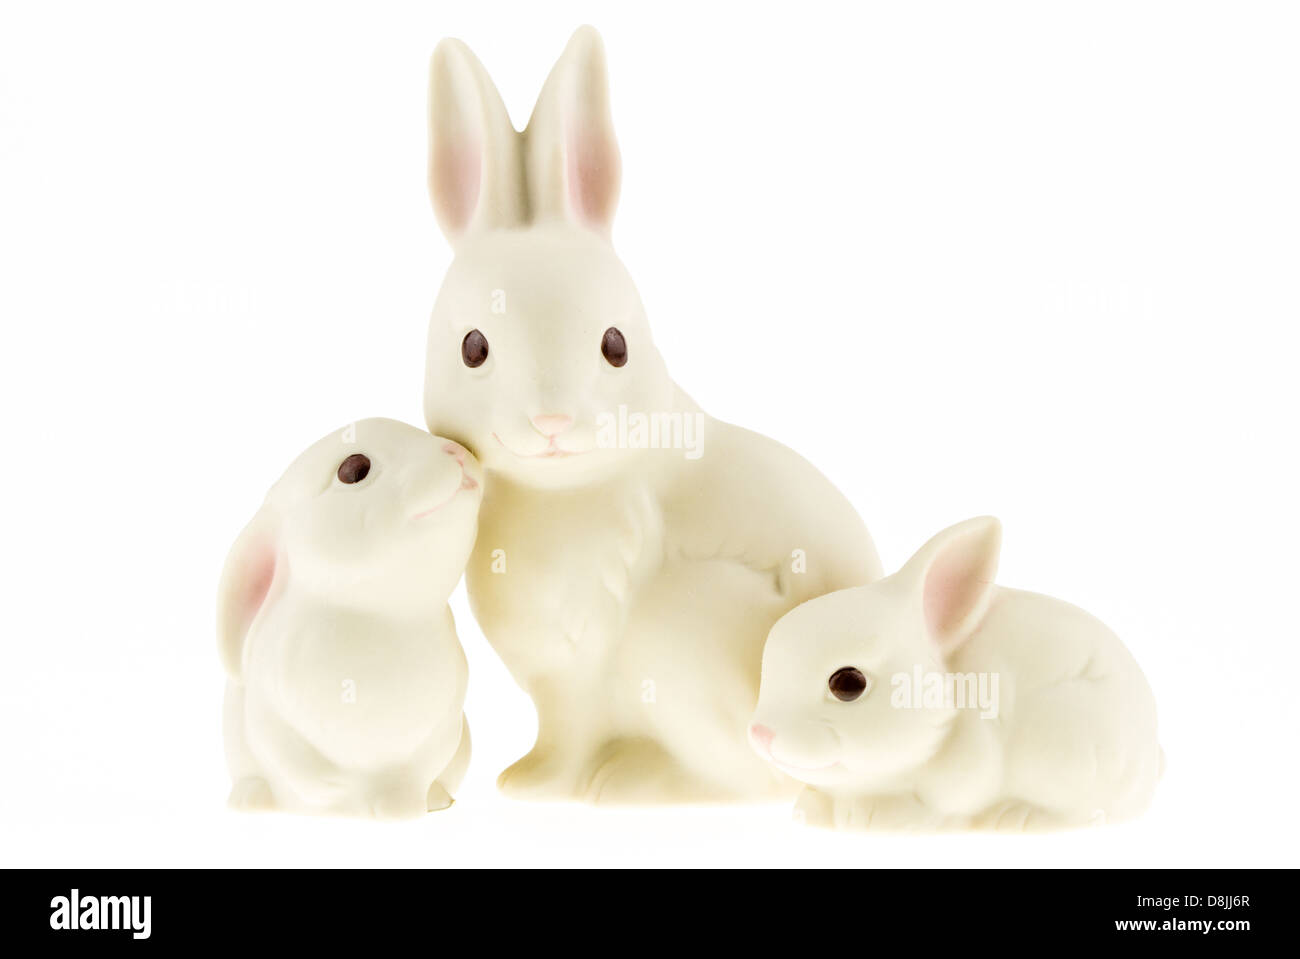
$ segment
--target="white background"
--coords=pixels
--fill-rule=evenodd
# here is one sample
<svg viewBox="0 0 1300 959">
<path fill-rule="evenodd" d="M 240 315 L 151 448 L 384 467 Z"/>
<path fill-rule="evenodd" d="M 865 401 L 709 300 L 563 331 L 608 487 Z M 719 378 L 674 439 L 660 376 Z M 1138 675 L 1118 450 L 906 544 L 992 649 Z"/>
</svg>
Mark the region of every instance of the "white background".
<svg viewBox="0 0 1300 959">
<path fill-rule="evenodd" d="M 476 2 L 412 4 L 13 4 L 0 7 L 0 381 L 3 385 L 3 612 L 0 651 L 0 865 L 411 864 L 1300 865 L 1297 840 L 1297 342 L 1300 248 L 1299 30 L 1294 6 L 1238 3 L 776 5 Z M 617 811 L 512 803 L 494 792 L 495 774 L 532 744 L 534 712 L 483 639 L 459 590 L 452 605 L 471 664 L 472 769 L 453 809 L 403 826 L 227 813 L 213 595 L 227 548 L 291 458 L 321 435 L 360 417 L 385 414 L 420 424 L 426 317 L 450 256 L 425 197 L 425 68 L 441 35 L 466 39 L 494 77 L 519 127 L 573 27 L 589 20 L 605 35 L 625 179 L 614 242 L 639 283 L 661 350 L 680 384 L 713 414 L 775 436 L 816 462 L 862 511 L 890 570 L 944 525 L 987 512 L 1006 524 L 1001 582 L 1066 598 L 1107 621 L 1132 648 L 1156 691 L 1169 770 L 1148 816 L 1133 825 L 1048 837 L 879 838 L 800 829 L 783 807 Z"/>
</svg>

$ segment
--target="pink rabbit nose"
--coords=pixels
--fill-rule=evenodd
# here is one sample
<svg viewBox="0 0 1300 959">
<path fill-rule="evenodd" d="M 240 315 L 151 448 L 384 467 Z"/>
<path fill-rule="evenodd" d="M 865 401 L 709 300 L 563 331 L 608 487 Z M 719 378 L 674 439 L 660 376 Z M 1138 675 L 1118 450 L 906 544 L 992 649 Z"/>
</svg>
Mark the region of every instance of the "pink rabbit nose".
<svg viewBox="0 0 1300 959">
<path fill-rule="evenodd" d="M 764 756 L 771 756 L 771 746 L 774 736 L 773 731 L 767 727 L 759 723 L 752 723 L 749 729 L 749 733 L 751 740 Z"/>
<path fill-rule="evenodd" d="M 573 418 L 567 415 L 551 414 L 544 414 L 532 417 L 531 422 L 537 430 L 545 436 L 550 437 L 556 436 L 568 430 L 573 424 Z"/>
</svg>

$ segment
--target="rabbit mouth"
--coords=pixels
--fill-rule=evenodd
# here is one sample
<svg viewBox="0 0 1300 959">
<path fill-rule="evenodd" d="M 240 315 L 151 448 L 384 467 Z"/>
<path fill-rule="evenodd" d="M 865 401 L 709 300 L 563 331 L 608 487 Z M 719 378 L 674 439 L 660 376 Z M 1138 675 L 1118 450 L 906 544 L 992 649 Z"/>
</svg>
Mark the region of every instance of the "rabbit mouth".
<svg viewBox="0 0 1300 959">
<path fill-rule="evenodd" d="M 837 761 L 826 764 L 814 766 L 803 766 L 772 758 L 772 762 L 779 767 L 793 773 L 805 773 L 820 772 L 830 770 L 840 766 L 840 762 Z"/>
<path fill-rule="evenodd" d="M 417 521 L 435 514 L 454 500 L 462 491 L 478 489 L 478 482 L 469 475 L 462 465 L 460 481 L 458 485 L 447 498 L 435 506 L 414 515 L 411 520 Z"/>
<path fill-rule="evenodd" d="M 823 723 L 826 729 L 836 741 L 834 750 L 822 750 L 822 755 L 840 755 L 839 759 L 812 765 L 802 765 L 777 757 L 769 744 L 766 758 L 783 770 L 797 778 L 801 775 L 826 772 L 842 766 L 843 751 L 836 730 L 827 723 Z"/>
<path fill-rule="evenodd" d="M 541 452 L 530 454 L 519 453 L 511 448 L 493 431 L 492 436 L 503 449 L 520 459 L 559 459 L 585 455 L 590 451 L 584 450 L 576 451 L 563 449 L 555 444 L 553 437 L 548 446 Z"/>
</svg>

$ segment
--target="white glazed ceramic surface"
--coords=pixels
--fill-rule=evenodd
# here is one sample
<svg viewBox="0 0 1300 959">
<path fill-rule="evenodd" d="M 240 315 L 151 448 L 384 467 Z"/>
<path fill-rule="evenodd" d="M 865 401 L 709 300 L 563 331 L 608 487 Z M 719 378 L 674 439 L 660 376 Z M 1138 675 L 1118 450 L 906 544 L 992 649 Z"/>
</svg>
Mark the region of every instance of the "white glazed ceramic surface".
<svg viewBox="0 0 1300 959">
<path fill-rule="evenodd" d="M 456 252 L 432 312 L 424 410 L 430 431 L 452 437 L 473 451 L 489 474 L 478 542 L 466 573 L 474 612 L 487 637 L 537 707 L 540 733 L 532 751 L 500 776 L 500 787 L 512 797 L 638 802 L 791 796 L 797 784 L 752 754 L 745 729 L 756 699 L 762 646 L 770 626 L 793 606 L 826 592 L 872 581 L 882 570 L 864 524 L 843 496 L 810 463 L 771 439 L 709 418 L 672 380 L 653 342 L 638 292 L 608 239 L 621 173 L 610 116 L 603 51 L 595 30 L 577 31 L 547 80 L 525 131 L 516 132 L 488 75 L 467 47 L 454 39 L 441 42 L 431 62 L 430 188 L 438 219 Z M 605 354 L 613 327 L 616 348 Z"/>
<path fill-rule="evenodd" d="M 469 731 L 462 712 L 467 680 L 466 663 L 447 604 L 473 546 L 483 476 L 476 461 L 459 445 L 393 420 L 368 419 L 327 436 L 303 453 L 269 492 L 266 501 L 232 548 L 221 581 L 218 611 L 220 654 L 228 676 L 225 709 L 226 756 L 234 784 L 230 799 L 235 807 L 394 817 L 411 816 L 450 805 L 470 757 Z M 339 473 L 342 462 L 359 453 L 370 461 L 364 479 L 346 483 Z"/>
<path fill-rule="evenodd" d="M 954 526 L 932 538 L 899 572 L 872 584 L 823 596 L 794 609 L 774 626 L 764 652 L 760 699 L 749 731 L 755 750 L 775 766 L 807 784 L 796 803 L 796 817 L 820 826 L 880 829 L 992 828 L 1019 831 L 1094 825 L 1136 817 L 1147 807 L 1163 767 L 1153 696 L 1137 663 L 1113 633 L 1090 615 L 1060 600 L 994 585 L 1001 535 L 997 519 L 978 518 Z"/>
</svg>

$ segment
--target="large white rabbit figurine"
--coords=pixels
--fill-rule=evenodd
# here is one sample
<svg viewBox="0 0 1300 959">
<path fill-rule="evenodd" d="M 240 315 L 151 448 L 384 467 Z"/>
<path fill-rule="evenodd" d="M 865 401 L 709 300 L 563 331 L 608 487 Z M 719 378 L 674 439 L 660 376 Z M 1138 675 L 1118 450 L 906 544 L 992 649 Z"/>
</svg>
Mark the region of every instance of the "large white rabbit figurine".
<svg viewBox="0 0 1300 959">
<path fill-rule="evenodd" d="M 797 785 L 756 758 L 746 741 L 747 720 L 756 699 L 762 643 L 775 619 L 805 599 L 879 577 L 879 562 L 865 526 L 842 495 L 809 463 L 772 439 L 708 418 L 673 381 L 656 349 L 637 290 L 609 241 L 620 178 L 619 152 L 610 122 L 604 53 L 595 30 L 579 28 L 545 83 L 526 130 L 516 132 L 489 77 L 465 44 L 448 39 L 438 45 L 431 64 L 430 188 L 437 217 L 456 253 L 431 314 L 424 413 L 430 430 L 469 446 L 489 474 L 478 542 L 466 573 L 474 612 L 487 637 L 537 707 L 539 730 L 534 749 L 502 774 L 498 783 L 509 796 L 631 802 L 791 796 Z"/>
<path fill-rule="evenodd" d="M 218 615 L 220 655 L 228 676 L 225 709 L 226 753 L 234 785 L 229 801 L 237 807 L 404 818 L 448 806 L 469 762 L 470 738 L 462 712 L 468 671 L 447 602 L 473 546 L 481 489 L 480 467 L 462 446 L 393 420 L 367 419 L 318 441 L 291 465 L 232 548 L 221 580 Z"/>
<path fill-rule="evenodd" d="M 1163 766 L 1152 693 L 1137 663 L 1114 634 L 1089 614 L 1057 599 L 993 585 L 1001 541 L 998 521 L 987 517 L 959 523 L 934 537 L 897 573 L 864 587 L 844 590 L 806 602 L 776 623 L 764 651 L 760 697 L 750 732 L 757 753 L 807 784 L 796 805 L 797 814 L 810 824 L 844 828 L 897 829 L 991 828 L 1016 831 L 1092 825 L 1132 818 L 1147 808 Z"/>
</svg>

